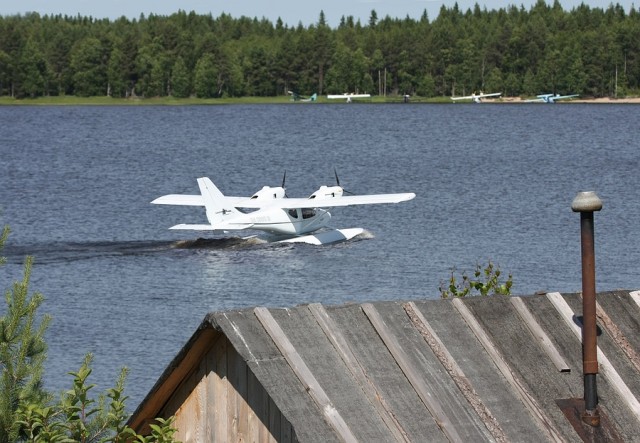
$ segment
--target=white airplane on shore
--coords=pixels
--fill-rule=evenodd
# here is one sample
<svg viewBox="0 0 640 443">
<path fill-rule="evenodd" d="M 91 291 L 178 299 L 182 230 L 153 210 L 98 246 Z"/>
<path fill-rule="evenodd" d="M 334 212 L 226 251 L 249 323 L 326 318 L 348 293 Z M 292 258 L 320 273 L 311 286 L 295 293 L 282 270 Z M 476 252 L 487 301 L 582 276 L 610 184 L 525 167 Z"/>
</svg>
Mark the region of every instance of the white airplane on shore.
<svg viewBox="0 0 640 443">
<path fill-rule="evenodd" d="M 578 94 L 566 95 L 562 96 L 558 94 L 542 94 L 538 95 L 536 99 L 528 99 L 524 102 L 535 102 L 554 103 L 559 100 L 574 98 L 579 96 Z"/>
<path fill-rule="evenodd" d="M 411 200 L 415 197 L 414 193 L 377 194 L 365 195 L 344 195 L 345 191 L 340 185 L 336 174 L 337 186 L 322 186 L 307 198 L 287 198 L 284 186 L 274 187 L 265 186 L 250 197 L 238 197 L 224 196 L 208 177 L 197 178 L 200 195 L 169 194 L 152 200 L 153 204 L 197 206 L 204 206 L 209 224 L 181 224 L 173 226 L 169 229 L 204 231 L 223 233 L 231 231 L 252 230 L 262 231 L 271 235 L 273 241 L 288 242 L 301 242 L 319 245 L 348 240 L 364 232 L 363 228 L 335 229 L 327 227 L 332 215 L 323 208 L 356 205 L 395 203 Z"/>
<path fill-rule="evenodd" d="M 481 103 L 483 98 L 492 97 L 498 97 L 502 95 L 502 93 L 501 92 L 497 93 L 493 93 L 485 94 L 481 92 L 478 94 L 473 93 L 473 94 L 469 96 L 451 97 L 451 100 L 455 101 L 462 100 L 471 100 L 475 103 Z"/>
<path fill-rule="evenodd" d="M 351 103 L 353 99 L 369 98 L 372 96 L 369 94 L 361 94 L 347 93 L 343 94 L 326 95 L 328 99 L 345 99 L 347 103 Z"/>
</svg>

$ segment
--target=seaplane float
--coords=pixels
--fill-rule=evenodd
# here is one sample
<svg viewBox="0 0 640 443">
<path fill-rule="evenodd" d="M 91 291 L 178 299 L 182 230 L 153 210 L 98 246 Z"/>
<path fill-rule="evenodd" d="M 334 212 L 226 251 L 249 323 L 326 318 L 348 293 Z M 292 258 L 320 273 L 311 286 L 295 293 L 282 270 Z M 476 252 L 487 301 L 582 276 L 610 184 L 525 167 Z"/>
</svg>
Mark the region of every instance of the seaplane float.
<svg viewBox="0 0 640 443">
<path fill-rule="evenodd" d="M 197 178 L 200 195 L 172 194 L 153 199 L 152 204 L 197 206 L 204 207 L 208 224 L 179 224 L 168 228 L 174 230 L 208 231 L 214 233 L 228 233 L 233 231 L 254 230 L 266 233 L 268 241 L 304 243 L 320 245 L 349 240 L 364 232 L 363 228 L 336 229 L 327 227 L 332 215 L 326 208 L 360 205 L 399 203 L 414 199 L 415 193 L 372 194 L 366 195 L 349 195 L 340 185 L 336 172 L 336 186 L 322 186 L 307 198 L 289 198 L 284 189 L 286 174 L 280 187 L 265 186 L 250 197 L 241 197 L 225 196 L 208 177 Z"/>
</svg>

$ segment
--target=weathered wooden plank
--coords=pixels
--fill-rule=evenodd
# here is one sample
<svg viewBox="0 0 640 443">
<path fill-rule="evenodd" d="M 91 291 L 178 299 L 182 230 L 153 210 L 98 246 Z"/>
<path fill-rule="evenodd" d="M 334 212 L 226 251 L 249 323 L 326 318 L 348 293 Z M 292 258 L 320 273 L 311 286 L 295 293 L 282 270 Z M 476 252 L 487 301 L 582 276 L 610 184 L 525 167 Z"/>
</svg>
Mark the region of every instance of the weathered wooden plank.
<svg viewBox="0 0 640 443">
<path fill-rule="evenodd" d="M 570 366 L 561 355 L 549 337 L 526 306 L 521 297 L 510 297 L 510 301 L 514 308 L 537 342 L 542 350 L 547 354 L 553 363 L 560 372 L 570 372 Z"/>
<path fill-rule="evenodd" d="M 503 376 L 521 400 L 537 423 L 540 429 L 544 431 L 548 439 L 555 442 L 564 442 L 561 434 L 555 427 L 552 421 L 538 404 L 534 397 L 528 392 L 525 386 L 515 375 L 510 369 L 507 363 L 473 315 L 460 299 L 456 298 L 452 302 L 455 307 L 478 339 L 491 359 L 497 367 Z"/>
<path fill-rule="evenodd" d="M 640 325 L 640 308 L 629 294 L 629 291 L 624 291 L 620 290 L 597 295 L 597 305 L 603 308 L 615 328 L 611 328 L 614 335 L 614 339 L 619 336 L 624 346 L 629 348 L 634 351 L 636 355 L 640 352 Z M 633 352 L 629 358 L 633 358 L 633 363 L 637 370 L 640 371 L 640 365 L 636 364 L 637 359 Z M 603 324 L 605 319 L 599 319 Z"/>
<path fill-rule="evenodd" d="M 205 358 L 206 376 L 206 396 L 207 410 L 205 428 L 204 433 L 205 437 L 205 441 L 211 442 L 215 442 L 215 420 L 214 413 L 217 400 L 215 396 L 215 384 L 219 381 L 219 376 L 217 372 L 216 359 L 218 346 L 215 346 L 208 351 Z M 226 341 L 226 339 L 223 335 L 218 341 Z"/>
<path fill-rule="evenodd" d="M 215 437 L 214 441 L 220 443 L 230 441 L 229 436 L 228 417 L 229 415 L 227 406 L 229 393 L 228 392 L 228 382 L 227 377 L 228 373 L 227 358 L 228 349 L 233 350 L 227 340 L 222 340 L 215 346 L 216 366 L 216 372 L 218 376 L 214 378 L 213 388 L 214 404 L 214 415 L 215 419 L 214 426 Z"/>
<path fill-rule="evenodd" d="M 537 424 L 530 415 L 520 399 L 497 369 L 465 321 L 454 306 L 450 298 L 440 300 L 424 300 L 415 302 L 416 306 L 429 323 L 451 355 L 456 361 L 485 406 L 490 410 L 500 424 L 509 441 L 516 441 L 537 443 L 535 436 L 540 434 Z"/>
<path fill-rule="evenodd" d="M 232 384 L 236 391 L 235 398 L 235 403 L 237 422 L 237 435 L 238 441 L 249 441 L 248 421 L 249 415 L 249 407 L 247 402 L 248 382 L 247 372 L 248 372 L 246 363 L 242 357 L 234 351 L 234 364 L 233 373 L 228 376 L 229 380 Z"/>
<path fill-rule="evenodd" d="M 618 393 L 621 399 L 628 407 L 634 415 L 636 419 L 640 421 L 640 403 L 622 379 L 600 347 L 601 346 L 597 346 L 597 356 L 599 371 L 605 377 Z M 558 311 L 564 320 L 580 343 L 582 343 L 582 333 L 581 329 L 573 320 L 574 316 L 574 312 L 559 292 L 545 294 Z"/>
<path fill-rule="evenodd" d="M 196 441 L 205 441 L 205 439 L 208 406 L 207 402 L 206 353 L 202 359 L 195 374 L 195 380 L 197 384 L 193 393 L 194 401 L 194 408 L 196 412 L 194 415 Z"/>
<path fill-rule="evenodd" d="M 316 379 L 284 333 L 271 314 L 266 308 L 259 307 L 254 309 L 255 315 L 263 326 L 307 391 L 318 405 L 324 416 L 327 421 L 342 439 L 346 442 L 356 442 L 357 440 Z"/>
<path fill-rule="evenodd" d="M 607 313 L 600 304 L 596 300 L 596 314 L 601 326 L 605 329 L 611 338 L 623 352 L 633 366 L 635 367 L 636 371 L 640 372 L 640 356 L 636 350 L 631 345 L 625 336 L 615 322 L 613 322 Z"/>
<path fill-rule="evenodd" d="M 435 355 L 449 374 L 462 394 L 464 396 L 495 439 L 496 442 L 505 443 L 509 441 L 504 431 L 497 420 L 489 409 L 484 403 L 471 384 L 458 364 L 414 302 L 404 303 L 403 306 L 414 326 L 420 333 Z"/>
<path fill-rule="evenodd" d="M 197 437 L 197 430 L 199 426 L 199 411 L 197 399 L 197 388 L 194 382 L 195 374 L 192 373 L 182 386 L 178 387 L 178 395 L 173 397 L 170 401 L 180 403 L 178 407 L 171 406 L 176 409 L 175 418 L 175 427 L 179 430 L 176 437 L 185 441 L 194 441 Z"/>
<path fill-rule="evenodd" d="M 280 442 L 287 443 L 291 443 L 297 441 L 294 436 L 294 431 L 292 427 L 284 415 L 280 413 L 281 423 L 280 430 L 281 428 L 280 437 Z"/>
<path fill-rule="evenodd" d="M 249 441 L 260 443 L 268 441 L 268 434 L 267 427 L 269 423 L 268 416 L 268 399 L 264 390 L 255 376 L 252 371 L 248 371 L 247 376 L 248 380 L 247 384 L 248 390 L 247 392 L 249 409 L 248 424 Z"/>
<path fill-rule="evenodd" d="M 633 291 L 629 293 L 631 297 L 638 306 L 640 307 L 640 291 Z"/>
<path fill-rule="evenodd" d="M 380 441 L 391 442 L 396 440 L 369 400 L 331 342 L 313 316 L 307 306 L 300 306 L 287 309 L 269 309 L 271 314 L 297 351 L 300 356 L 330 399 L 332 404 L 336 408 L 354 436 L 360 441 Z M 356 307 L 363 322 L 369 323 L 360 308 Z"/>
<path fill-rule="evenodd" d="M 337 324 L 331 319 L 326 310 L 322 305 L 316 303 L 308 305 L 308 308 L 334 347 L 380 417 L 384 422 L 394 437 L 396 441 L 409 441 L 409 437 L 395 417 L 384 397 L 370 378 L 368 378 L 364 369 L 358 361 L 341 332 Z"/>
<path fill-rule="evenodd" d="M 451 442 L 462 442 L 463 440 L 444 412 L 441 405 L 431 396 L 420 373 L 416 371 L 403 349 L 391 333 L 375 308 L 371 303 L 366 303 L 361 305 L 363 310 L 390 352 L 424 404 L 430 412 L 438 425 L 443 432 Z"/>
<path fill-rule="evenodd" d="M 268 407 L 268 426 L 271 434 L 269 440 L 271 442 L 282 441 L 281 432 L 281 414 L 272 398 L 267 395 Z"/>
</svg>

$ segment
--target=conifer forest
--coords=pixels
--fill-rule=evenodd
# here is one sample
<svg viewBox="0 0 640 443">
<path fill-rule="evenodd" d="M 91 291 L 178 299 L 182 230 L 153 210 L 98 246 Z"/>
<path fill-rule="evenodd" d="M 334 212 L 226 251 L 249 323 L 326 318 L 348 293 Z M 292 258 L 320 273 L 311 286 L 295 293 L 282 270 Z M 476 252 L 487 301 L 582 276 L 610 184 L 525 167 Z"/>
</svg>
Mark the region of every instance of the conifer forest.
<svg viewBox="0 0 640 443">
<path fill-rule="evenodd" d="M 168 16 L 152 15 L 111 20 L 80 16 L 26 14 L 0 17 L 0 96 L 23 98 L 47 96 L 178 97 L 199 97 L 203 98 L 286 95 L 288 90 L 307 95 L 353 92 L 381 95 L 405 94 L 432 97 L 499 91 L 508 96 L 530 96 L 543 93 L 574 94 L 590 97 L 623 97 L 640 91 L 640 9 L 625 10 L 615 3 L 604 9 L 582 5 L 566 11 L 557 0 L 551 4 L 539 0 L 533 7 L 511 6 L 492 11 L 479 6 L 466 10 L 443 6 L 432 21 L 425 11 L 420 18 L 378 17 L 374 9 L 366 23 L 344 15 L 336 27 L 329 27 L 321 10 L 317 22 L 309 26 L 285 24 L 279 19 L 274 23 L 264 18 L 201 15 L 180 11 Z"/>
</svg>

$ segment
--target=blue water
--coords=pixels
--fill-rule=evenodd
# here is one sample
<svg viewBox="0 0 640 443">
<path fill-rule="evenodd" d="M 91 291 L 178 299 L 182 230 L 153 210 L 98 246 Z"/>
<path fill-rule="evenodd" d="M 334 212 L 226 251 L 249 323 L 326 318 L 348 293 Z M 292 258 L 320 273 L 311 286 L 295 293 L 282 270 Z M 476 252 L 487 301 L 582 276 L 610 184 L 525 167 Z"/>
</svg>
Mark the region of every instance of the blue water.
<svg viewBox="0 0 640 443">
<path fill-rule="evenodd" d="M 513 274 L 515 294 L 580 291 L 579 216 L 569 208 L 578 191 L 596 190 L 605 205 L 595 217 L 597 291 L 639 288 L 640 243 L 638 239 L 640 154 L 637 105 L 442 105 L 294 104 L 174 107 L 0 107 L 0 224 L 9 224 L 13 232 L 3 253 L 9 261 L 0 271 L 2 291 L 21 276 L 24 256 L 35 255 L 31 288 L 47 297 L 41 310 L 54 316 L 48 335 L 47 387 L 56 391 L 70 387 L 71 379 L 66 372 L 77 369 L 87 351 L 95 355 L 92 378 L 98 392 L 112 386 L 122 365 L 131 368 L 126 391 L 130 398 L 128 408 L 134 409 L 208 312 L 255 306 L 289 306 L 317 301 L 327 304 L 398 299 L 439 298 L 438 286 L 453 269 L 470 270 L 489 259 Z M 206 222 L 201 208 L 150 205 L 152 199 L 168 193 L 198 193 L 196 177 L 208 176 L 228 195 L 250 195 L 265 185 L 278 186 L 286 169 L 288 196 L 307 196 L 321 185 L 334 185 L 334 166 L 345 189 L 357 193 L 416 192 L 416 199 L 402 204 L 333 209 L 335 227 L 364 227 L 368 235 L 347 243 L 321 247 L 220 239 L 199 247 L 193 244 L 199 234 L 166 230 L 174 224 Z"/>
</svg>

